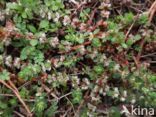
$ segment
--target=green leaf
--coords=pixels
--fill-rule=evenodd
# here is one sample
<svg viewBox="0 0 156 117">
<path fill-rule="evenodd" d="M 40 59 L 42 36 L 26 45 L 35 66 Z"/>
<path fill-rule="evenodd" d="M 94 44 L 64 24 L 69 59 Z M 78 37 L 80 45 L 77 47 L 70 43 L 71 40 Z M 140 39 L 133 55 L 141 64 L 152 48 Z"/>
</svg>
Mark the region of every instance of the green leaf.
<svg viewBox="0 0 156 117">
<path fill-rule="evenodd" d="M 36 46 L 38 44 L 38 40 L 31 40 L 30 43 L 32 46 Z"/>
<path fill-rule="evenodd" d="M 37 30 L 36 29 L 33 25 L 27 25 L 28 28 L 31 32 L 36 33 Z"/>
<path fill-rule="evenodd" d="M 26 60 L 27 59 L 30 54 L 31 56 L 31 53 L 36 49 L 33 47 L 27 46 L 24 48 L 23 49 L 21 52 L 21 55 L 20 56 L 21 60 Z"/>
<path fill-rule="evenodd" d="M 51 0 L 44 0 L 45 5 L 49 7 L 49 5 L 50 7 L 52 3 Z"/>
<path fill-rule="evenodd" d="M 82 91 L 79 89 L 75 90 L 72 91 L 73 102 L 74 104 L 79 103 L 81 102 L 82 98 Z"/>
<path fill-rule="evenodd" d="M 138 34 L 134 36 L 134 40 L 137 41 L 141 39 L 141 36 Z"/>
<path fill-rule="evenodd" d="M 129 47 L 133 44 L 134 41 L 132 39 L 128 39 L 126 43 Z"/>
<path fill-rule="evenodd" d="M 49 28 L 49 21 L 47 20 L 42 20 L 39 25 L 40 28 Z"/>
<path fill-rule="evenodd" d="M 41 71 L 41 67 L 39 65 L 35 64 L 33 65 L 31 64 L 27 66 L 22 69 L 18 74 L 19 77 L 24 79 L 27 80 L 32 78 L 36 76 L 38 76 L 38 75 Z"/>
<path fill-rule="evenodd" d="M 3 70 L 0 74 L 0 79 L 3 80 L 9 80 L 10 78 L 10 73 L 5 70 Z"/>
<path fill-rule="evenodd" d="M 60 8 L 56 5 L 54 5 L 51 7 L 53 11 L 56 11 Z"/>
<path fill-rule="evenodd" d="M 128 47 L 126 43 L 123 43 L 121 44 L 123 48 L 127 49 Z"/>
<path fill-rule="evenodd" d="M 12 106 L 16 106 L 17 104 L 17 99 L 15 98 L 11 99 L 10 98 L 9 102 Z"/>
<path fill-rule="evenodd" d="M 41 96 L 37 97 L 35 104 L 35 112 L 40 113 L 42 113 L 43 112 L 46 107 L 47 109 L 47 100 L 45 100 L 44 96 Z"/>
<path fill-rule="evenodd" d="M 99 39 L 97 38 L 93 38 L 92 43 L 93 46 L 96 47 L 100 47 L 101 45 L 101 43 Z"/>
<path fill-rule="evenodd" d="M 94 66 L 93 70 L 94 68 L 94 70 L 97 74 L 101 74 L 104 70 L 103 66 L 101 65 L 97 65 L 99 66 Z"/>
<path fill-rule="evenodd" d="M 138 20 L 138 23 L 141 25 L 146 24 L 148 21 L 148 13 L 144 12 L 146 13 L 141 14 L 141 15 Z"/>
<path fill-rule="evenodd" d="M 119 73 L 113 73 L 112 76 L 114 79 L 120 79 L 121 78 L 121 74 Z"/>
<path fill-rule="evenodd" d="M 22 18 L 27 18 L 27 13 L 26 12 L 22 12 Z"/>
<path fill-rule="evenodd" d="M 22 11 L 22 6 L 18 5 L 18 4 L 14 2 L 12 3 L 7 3 L 7 8 L 15 10 Z"/>
<path fill-rule="evenodd" d="M 7 109 L 8 107 L 8 105 L 7 104 L 2 102 L 1 100 L 0 102 L 0 109 Z"/>
<path fill-rule="evenodd" d="M 50 106 L 46 112 L 47 117 L 52 117 L 54 115 L 58 108 L 57 103 L 56 101 L 52 101 L 52 105 Z"/>
</svg>

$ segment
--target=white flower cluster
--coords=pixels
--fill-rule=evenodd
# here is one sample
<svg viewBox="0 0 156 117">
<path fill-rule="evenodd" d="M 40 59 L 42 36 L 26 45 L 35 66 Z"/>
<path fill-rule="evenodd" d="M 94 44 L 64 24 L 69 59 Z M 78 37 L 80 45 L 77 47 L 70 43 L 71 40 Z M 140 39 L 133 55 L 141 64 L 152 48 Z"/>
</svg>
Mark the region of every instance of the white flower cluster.
<svg viewBox="0 0 156 117">
<path fill-rule="evenodd" d="M 12 56 L 8 55 L 10 56 L 8 56 L 5 58 L 5 62 L 6 66 L 11 67 L 12 67 L 12 63 L 13 59 L 12 61 Z"/>
<path fill-rule="evenodd" d="M 118 87 L 115 87 L 114 89 L 113 98 L 118 98 L 120 93 L 119 92 L 119 91 Z"/>
<path fill-rule="evenodd" d="M 47 41 L 46 36 L 46 35 L 43 31 L 41 34 L 40 32 L 39 39 L 40 44 L 41 43 L 45 43 Z"/>
<path fill-rule="evenodd" d="M 74 87 L 78 87 L 78 86 L 80 83 L 80 78 L 79 80 L 78 76 L 72 76 L 71 81 L 72 79 L 72 86 Z"/>
<path fill-rule="evenodd" d="M 51 69 L 51 64 L 50 59 L 49 61 L 48 59 L 46 63 L 42 63 L 41 67 L 42 65 L 42 69 L 44 72 L 52 70 Z"/>
<path fill-rule="evenodd" d="M 104 0 L 104 3 L 103 1 L 99 7 L 100 10 L 101 8 L 101 16 L 105 18 L 109 18 L 110 12 L 109 10 L 111 6 L 110 1 L 111 0 Z"/>
<path fill-rule="evenodd" d="M 12 56 L 8 55 L 10 56 L 6 56 L 4 59 L 4 62 L 7 67 L 14 67 L 18 69 L 22 68 L 21 67 L 21 61 L 19 57 L 15 57 L 13 60 Z"/>
<path fill-rule="evenodd" d="M 63 21 L 63 25 L 65 26 L 71 23 L 71 20 L 69 16 L 65 15 Z"/>
<path fill-rule="evenodd" d="M 60 15 L 57 11 L 55 14 L 54 22 L 58 22 L 60 17 Z"/>
<path fill-rule="evenodd" d="M 51 46 L 55 48 L 55 46 L 56 48 L 59 43 L 59 41 L 58 37 L 54 37 L 52 38 L 51 38 L 49 43 L 50 43 Z"/>
<path fill-rule="evenodd" d="M 90 85 L 90 80 L 89 82 L 88 78 L 83 78 L 82 80 L 81 89 L 83 90 L 87 90 L 88 89 Z"/>
</svg>

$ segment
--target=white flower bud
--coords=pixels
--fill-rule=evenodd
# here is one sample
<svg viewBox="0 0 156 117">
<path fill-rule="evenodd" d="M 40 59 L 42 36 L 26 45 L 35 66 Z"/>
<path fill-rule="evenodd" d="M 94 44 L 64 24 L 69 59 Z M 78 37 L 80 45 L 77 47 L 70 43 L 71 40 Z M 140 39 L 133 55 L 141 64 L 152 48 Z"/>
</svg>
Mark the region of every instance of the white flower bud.
<svg viewBox="0 0 156 117">
<path fill-rule="evenodd" d="M 12 57 L 11 56 L 7 56 L 5 59 L 5 64 L 9 67 L 13 66 L 12 65 Z"/>
<path fill-rule="evenodd" d="M 14 61 L 13 65 L 18 69 L 20 69 L 21 65 L 20 60 L 20 58 L 15 58 Z"/>
</svg>

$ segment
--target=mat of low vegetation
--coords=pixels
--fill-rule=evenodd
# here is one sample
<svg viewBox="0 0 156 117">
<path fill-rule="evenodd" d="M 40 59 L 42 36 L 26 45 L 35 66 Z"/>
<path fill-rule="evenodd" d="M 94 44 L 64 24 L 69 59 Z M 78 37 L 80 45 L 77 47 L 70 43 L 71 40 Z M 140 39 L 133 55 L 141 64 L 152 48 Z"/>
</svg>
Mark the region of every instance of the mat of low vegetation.
<svg viewBox="0 0 156 117">
<path fill-rule="evenodd" d="M 22 117 L 26 116 L 31 117 L 97 117 L 121 117 L 124 111 L 126 115 L 125 106 L 128 110 L 131 105 L 142 107 L 156 108 L 156 17 L 154 17 L 156 10 L 156 1 L 152 0 L 1 0 L 0 3 L 0 117 L 6 117 L 17 116 Z"/>
</svg>

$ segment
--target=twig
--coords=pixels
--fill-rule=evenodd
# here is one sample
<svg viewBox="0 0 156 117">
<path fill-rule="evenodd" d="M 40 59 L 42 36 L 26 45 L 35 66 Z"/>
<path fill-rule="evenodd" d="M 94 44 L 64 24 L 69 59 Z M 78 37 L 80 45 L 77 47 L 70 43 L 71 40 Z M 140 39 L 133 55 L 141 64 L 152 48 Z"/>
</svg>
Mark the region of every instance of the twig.
<svg viewBox="0 0 156 117">
<path fill-rule="evenodd" d="M 82 44 L 72 47 L 71 46 L 71 51 L 74 50 L 75 50 L 81 47 L 81 46 L 85 46 L 91 44 L 91 41 L 86 41 L 88 42 L 85 42 Z"/>
<path fill-rule="evenodd" d="M 65 110 L 65 114 L 61 117 L 66 117 L 68 113 L 72 108 L 70 108 L 66 111 Z"/>
<path fill-rule="evenodd" d="M 45 91 L 49 93 L 50 93 L 51 97 L 52 96 L 58 101 L 59 98 L 53 93 L 51 91 L 46 85 L 42 83 L 43 84 L 41 84 Z"/>
<path fill-rule="evenodd" d="M 74 114 L 75 116 L 76 114 L 76 112 L 72 103 L 68 98 L 69 97 L 64 97 L 68 100 L 66 101 L 70 101 L 69 102 L 72 107 Z"/>
<path fill-rule="evenodd" d="M 141 41 L 140 48 L 141 46 L 141 49 L 138 54 L 136 58 L 137 59 L 134 59 L 137 64 L 138 69 L 139 67 L 139 62 L 140 64 L 139 60 L 140 61 L 142 51 L 145 41 L 143 38 Z"/>
<path fill-rule="evenodd" d="M 86 23 L 89 25 L 91 25 L 96 12 L 97 12 L 97 11 L 96 7 L 91 14 L 89 21 Z"/>
<path fill-rule="evenodd" d="M 76 50 L 82 46 L 90 45 L 91 43 L 91 41 L 86 41 L 88 42 L 83 42 L 85 43 L 81 44 L 71 47 L 69 51 L 67 52 L 59 52 L 59 54 L 65 54 L 70 52 Z"/>
<path fill-rule="evenodd" d="M 58 98 L 59 100 L 65 97 L 67 97 L 67 96 L 72 94 L 72 92 L 70 92 Z"/>
<path fill-rule="evenodd" d="M 74 116 L 75 117 L 76 117 L 80 116 L 79 115 L 80 110 L 84 103 L 84 100 L 82 100 Z M 77 116 L 77 115 L 78 115 L 78 116 Z"/>
<path fill-rule="evenodd" d="M 0 83 L 1 83 L 8 88 L 12 90 L 15 90 L 13 88 L 8 85 L 5 81 L 1 80 L 0 79 Z"/>
<path fill-rule="evenodd" d="M 138 68 L 139 68 L 139 64 L 136 58 L 136 57 L 133 56 L 133 59 L 137 67 Z"/>
<path fill-rule="evenodd" d="M 156 52 L 148 54 L 145 55 L 142 55 L 141 58 L 144 58 L 150 56 L 156 55 Z"/>
<path fill-rule="evenodd" d="M 32 115 L 30 109 L 28 107 L 22 99 L 20 96 L 19 93 L 16 87 L 15 87 L 15 85 L 12 83 L 12 81 L 9 80 L 8 82 L 9 82 L 10 85 L 7 84 L 5 81 L 2 80 L 0 80 L 0 83 L 1 83 L 4 85 L 8 88 L 13 91 L 16 96 L 24 107 L 28 114 L 28 117 L 32 117 Z M 10 86 L 10 85 L 12 85 Z"/>
<path fill-rule="evenodd" d="M 156 11 L 156 0 L 155 1 L 151 6 L 148 12 L 149 16 L 149 24 L 151 22 L 153 18 Z"/>
<path fill-rule="evenodd" d="M 28 113 L 28 117 L 32 117 L 32 114 L 29 108 L 22 99 L 17 88 L 15 86 L 12 81 L 8 80 L 9 84 L 12 86 L 13 90 L 12 90 L 15 94 L 24 107 Z"/>
<path fill-rule="evenodd" d="M 29 82 L 24 83 L 22 86 L 18 87 L 18 90 L 25 86 L 29 86 L 27 85 L 31 84 L 31 81 L 27 81 Z"/>
<path fill-rule="evenodd" d="M 68 0 L 70 1 L 76 5 L 79 6 L 79 3 L 77 1 L 73 0 Z"/>
<path fill-rule="evenodd" d="M 127 32 L 125 38 L 125 42 L 127 42 L 128 38 L 128 36 L 135 23 L 136 20 L 135 20 L 130 27 Z"/>
<path fill-rule="evenodd" d="M 156 62 L 156 61 L 149 61 L 147 62 L 155 64 Z"/>
<path fill-rule="evenodd" d="M 26 117 L 24 116 L 20 113 L 16 111 L 13 111 L 14 113 L 20 117 Z"/>
<path fill-rule="evenodd" d="M 0 96 L 9 97 L 14 97 L 14 95 L 12 94 L 0 94 Z"/>
<path fill-rule="evenodd" d="M 130 27 L 127 32 L 125 38 L 125 42 L 127 42 L 128 38 L 128 36 L 133 27 L 139 16 L 139 14 L 137 14 L 135 18 L 135 19 Z"/>
</svg>

